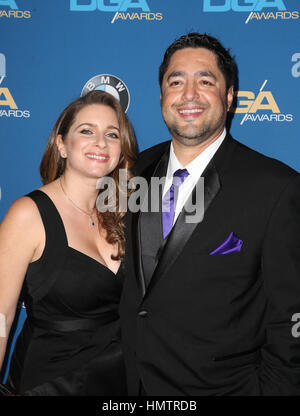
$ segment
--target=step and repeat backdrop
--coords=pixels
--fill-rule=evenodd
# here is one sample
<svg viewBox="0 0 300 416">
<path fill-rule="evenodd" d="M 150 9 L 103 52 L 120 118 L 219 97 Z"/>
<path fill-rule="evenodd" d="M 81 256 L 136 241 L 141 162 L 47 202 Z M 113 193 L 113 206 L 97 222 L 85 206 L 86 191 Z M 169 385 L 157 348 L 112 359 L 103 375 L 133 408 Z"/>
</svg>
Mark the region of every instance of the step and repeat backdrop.
<svg viewBox="0 0 300 416">
<path fill-rule="evenodd" d="M 176 38 L 191 31 L 205 32 L 218 38 L 234 54 L 239 70 L 239 82 L 236 93 L 237 97 L 230 129 L 234 137 L 249 146 L 265 154 L 281 160 L 300 172 L 300 102 L 299 98 L 300 74 L 300 0 L 0 0 L 0 221 L 4 216 L 9 206 L 16 198 L 40 186 L 39 165 L 49 133 L 59 114 L 68 103 L 86 91 L 97 88 L 112 92 L 127 108 L 127 113 L 134 127 L 140 150 L 169 139 L 169 133 L 163 122 L 160 111 L 160 94 L 158 82 L 158 69 L 165 50 Z M 11 335 L 11 351 L 16 337 L 23 324 L 26 314 L 24 306 L 19 302 L 18 317 Z M 7 369 L 2 371 L 2 378 L 7 375 Z"/>
</svg>

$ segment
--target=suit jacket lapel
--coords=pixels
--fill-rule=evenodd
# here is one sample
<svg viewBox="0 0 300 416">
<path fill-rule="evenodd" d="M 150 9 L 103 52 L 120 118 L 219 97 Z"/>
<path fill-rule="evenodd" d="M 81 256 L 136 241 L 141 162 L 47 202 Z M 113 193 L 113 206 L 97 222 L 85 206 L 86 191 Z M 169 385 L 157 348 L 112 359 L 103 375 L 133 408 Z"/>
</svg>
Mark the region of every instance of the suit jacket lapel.
<svg viewBox="0 0 300 416">
<path fill-rule="evenodd" d="M 140 212 L 136 213 L 132 214 L 132 225 L 131 229 L 132 233 L 132 252 L 135 271 L 135 275 L 137 279 L 137 284 L 138 288 L 144 296 L 146 289 L 143 273 L 142 261 L 141 256 L 141 243 L 140 239 L 139 220 Z"/>
<path fill-rule="evenodd" d="M 202 218 L 197 222 L 186 222 L 186 216 L 190 214 L 190 210 L 186 210 L 187 206 L 190 206 L 195 198 L 196 187 L 195 187 L 178 218 L 164 244 L 161 248 L 161 255 L 156 269 L 149 284 L 147 292 L 151 290 L 152 286 L 168 271 L 182 251 L 187 242 L 198 225 Z M 204 172 L 204 215 L 207 210 L 219 191 L 221 187 L 218 173 L 212 162 Z"/>
<path fill-rule="evenodd" d="M 140 210 L 138 213 L 133 214 L 132 221 L 132 229 L 133 253 L 135 269 L 139 288 L 140 288 L 144 297 L 146 290 L 145 276 L 144 275 L 142 260 L 142 246 L 140 228 L 141 214 Z M 166 174 L 166 169 L 168 164 L 169 152 L 169 145 L 163 154 L 158 161 L 156 160 L 143 171 L 139 174 L 147 180 L 148 184 L 148 196 L 149 204 L 151 204 L 150 196 L 151 194 L 151 178 L 156 177 L 160 178 Z M 158 218 L 156 212 L 156 221 L 160 217 L 158 212 Z M 150 230 L 149 234 L 152 232 Z"/>
<path fill-rule="evenodd" d="M 160 250 L 161 255 L 158 263 L 149 285 L 145 297 L 149 293 L 158 280 L 161 279 L 170 268 L 178 257 L 192 234 L 199 225 L 200 222 L 190 223 L 186 222 L 186 211 L 183 209 L 174 225 L 172 230 Z M 207 167 L 201 176 L 204 177 L 204 221 L 205 219 L 205 214 L 221 189 L 221 181 L 220 174 L 230 165 L 230 161 L 235 145 L 230 135 L 228 134 L 224 141 Z M 188 199 L 185 205 L 185 207 L 189 206 L 193 201 L 195 192 L 195 187 L 192 194 Z"/>
</svg>

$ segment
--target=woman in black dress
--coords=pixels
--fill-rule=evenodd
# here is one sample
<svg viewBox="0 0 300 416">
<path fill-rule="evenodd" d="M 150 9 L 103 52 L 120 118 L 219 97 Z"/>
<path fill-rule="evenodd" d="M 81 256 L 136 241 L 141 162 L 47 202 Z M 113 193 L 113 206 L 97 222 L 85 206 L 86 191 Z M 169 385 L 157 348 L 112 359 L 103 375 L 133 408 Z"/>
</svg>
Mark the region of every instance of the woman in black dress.
<svg viewBox="0 0 300 416">
<path fill-rule="evenodd" d="M 17 200 L 11 206 L 0 227 L 0 368 L 4 357 L 8 337 L 21 290 L 27 313 L 27 319 L 17 340 L 10 367 L 7 386 L 22 395 L 126 395 L 125 373 L 120 342 L 118 308 L 123 279 L 121 263 L 124 253 L 124 225 L 122 220 L 125 213 L 118 210 L 118 196 L 115 210 L 101 213 L 95 208 L 99 192 L 96 181 L 110 174 L 118 187 L 119 169 L 130 169 L 135 158 L 136 144 L 132 128 L 118 100 L 103 91 L 93 91 L 74 101 L 63 111 L 52 130 L 40 168 L 44 186 Z"/>
</svg>

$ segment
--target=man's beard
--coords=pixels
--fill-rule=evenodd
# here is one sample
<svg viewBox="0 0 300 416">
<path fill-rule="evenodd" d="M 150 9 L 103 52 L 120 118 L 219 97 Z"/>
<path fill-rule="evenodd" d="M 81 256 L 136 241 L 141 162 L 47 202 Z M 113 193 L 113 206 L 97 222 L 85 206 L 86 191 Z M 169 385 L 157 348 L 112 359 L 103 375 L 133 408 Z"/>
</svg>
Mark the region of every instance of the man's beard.
<svg viewBox="0 0 300 416">
<path fill-rule="evenodd" d="M 192 146 L 203 143 L 209 138 L 212 132 L 209 126 L 204 126 L 206 125 L 200 126 L 202 127 L 197 130 L 189 133 L 186 128 L 181 128 L 176 124 L 174 124 L 169 130 L 173 138 L 186 145 L 187 146 Z"/>
</svg>

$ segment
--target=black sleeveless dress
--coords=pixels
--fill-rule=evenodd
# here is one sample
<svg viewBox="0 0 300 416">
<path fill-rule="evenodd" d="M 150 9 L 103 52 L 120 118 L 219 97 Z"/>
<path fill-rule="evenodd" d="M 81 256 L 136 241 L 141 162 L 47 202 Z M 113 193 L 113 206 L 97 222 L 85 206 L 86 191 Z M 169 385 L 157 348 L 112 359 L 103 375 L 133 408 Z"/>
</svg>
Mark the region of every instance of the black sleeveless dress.
<svg viewBox="0 0 300 416">
<path fill-rule="evenodd" d="M 29 265 L 23 287 L 23 297 L 28 317 L 17 340 L 11 362 L 7 385 L 23 395 L 93 395 L 97 396 L 108 395 L 126 395 L 125 370 L 120 342 L 118 307 L 122 286 L 122 275 L 121 267 L 116 275 L 109 269 L 92 258 L 68 246 L 66 234 L 62 220 L 52 200 L 42 191 L 34 191 L 28 195 L 37 205 L 45 228 L 46 236 L 45 248 L 41 258 Z"/>
</svg>

